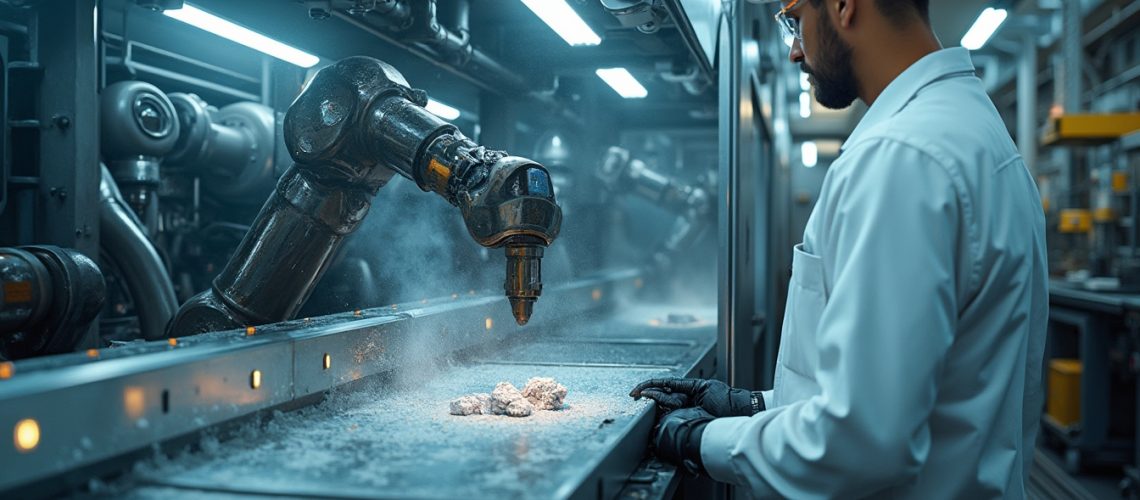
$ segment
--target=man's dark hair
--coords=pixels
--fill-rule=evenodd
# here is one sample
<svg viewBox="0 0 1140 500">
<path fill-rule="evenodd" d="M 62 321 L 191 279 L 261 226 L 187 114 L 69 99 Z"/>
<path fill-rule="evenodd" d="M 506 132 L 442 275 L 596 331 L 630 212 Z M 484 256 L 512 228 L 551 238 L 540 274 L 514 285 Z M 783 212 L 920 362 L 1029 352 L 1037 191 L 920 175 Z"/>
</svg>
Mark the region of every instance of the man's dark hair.
<svg viewBox="0 0 1140 500">
<path fill-rule="evenodd" d="M 878 8 L 895 26 L 903 26 L 909 21 L 913 19 L 912 16 L 916 13 L 920 19 L 929 25 L 929 0 L 874 0 Z M 811 0 L 813 6 L 819 6 L 823 0 Z"/>
</svg>

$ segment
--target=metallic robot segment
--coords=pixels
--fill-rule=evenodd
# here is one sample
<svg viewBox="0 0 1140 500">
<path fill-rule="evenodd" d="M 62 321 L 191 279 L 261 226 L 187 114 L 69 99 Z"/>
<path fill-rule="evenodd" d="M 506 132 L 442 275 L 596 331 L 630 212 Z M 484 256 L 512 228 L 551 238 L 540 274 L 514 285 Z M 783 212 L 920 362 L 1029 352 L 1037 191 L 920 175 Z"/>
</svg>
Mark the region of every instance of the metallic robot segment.
<svg viewBox="0 0 1140 500">
<path fill-rule="evenodd" d="M 345 236 L 356 229 L 369 210 L 372 198 L 396 173 L 414 181 L 423 191 L 433 191 L 461 210 L 469 234 L 483 247 L 507 247 L 508 275 L 505 288 L 518 322 L 524 325 L 541 290 L 540 266 L 541 250 L 556 238 L 562 220 L 547 170 L 536 163 L 479 146 L 448 123 L 425 111 L 426 93 L 411 88 L 400 73 L 390 65 L 368 57 L 350 57 L 320 71 L 291 106 L 284 120 L 284 140 L 295 163 L 283 176 L 238 249 L 209 290 L 188 301 L 171 324 L 172 336 L 285 320 L 293 316 L 307 298 Z"/>
<path fill-rule="evenodd" d="M 39 355 L 70 352 L 78 346 L 89 324 L 99 312 L 105 299 L 105 285 L 101 271 L 91 259 L 74 250 L 45 245 L 14 248 L 0 248 L 0 359 L 9 358 L 15 359 Z"/>
</svg>

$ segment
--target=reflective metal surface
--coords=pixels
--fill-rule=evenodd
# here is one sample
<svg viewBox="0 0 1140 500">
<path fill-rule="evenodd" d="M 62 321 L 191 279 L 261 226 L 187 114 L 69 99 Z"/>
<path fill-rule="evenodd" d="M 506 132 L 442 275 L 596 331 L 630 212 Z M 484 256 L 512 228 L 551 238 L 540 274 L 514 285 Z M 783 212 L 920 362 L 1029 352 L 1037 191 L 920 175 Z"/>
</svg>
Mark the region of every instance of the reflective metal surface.
<svg viewBox="0 0 1140 500">
<path fill-rule="evenodd" d="M 355 417 L 358 430 L 372 432 L 368 440 L 315 441 L 310 447 L 285 445 L 306 457 L 311 474 L 300 473 L 276 460 L 290 461 L 288 453 L 258 453 L 271 462 L 240 459 L 243 448 L 279 445 L 260 440 L 234 443 L 234 455 L 189 457 L 183 475 L 161 473 L 139 479 L 144 483 L 195 481 L 194 489 L 267 487 L 258 478 L 277 477 L 297 495 L 314 494 L 318 485 L 331 495 L 377 496 L 376 480 L 407 488 L 402 496 L 452 496 L 481 487 L 511 495 L 527 486 L 539 496 L 591 495 L 600 487 L 623 482 L 643 455 L 651 418 L 649 406 L 628 400 L 626 385 L 659 373 L 709 375 L 714 324 L 711 311 L 687 311 L 701 318 L 697 323 L 675 326 L 662 321 L 675 309 L 631 307 L 614 317 L 603 312 L 636 288 L 637 272 L 613 272 L 548 290 L 549 297 L 563 306 L 524 330 L 513 327 L 498 297 L 440 298 L 412 307 L 403 305 L 198 336 L 108 350 L 16 362 L 11 379 L 0 381 L 0 428 L 10 428 L 23 419 L 36 419 L 43 437 L 39 447 L 27 454 L 0 443 L 0 492 L 19 486 L 61 488 L 57 474 L 121 457 L 125 453 L 378 374 L 390 374 L 330 402 L 299 417 L 298 433 L 267 434 L 268 439 L 305 439 L 305 430 L 344 436 Z M 554 376 L 571 388 L 570 409 L 545 421 L 492 422 L 491 430 L 479 430 L 480 420 L 439 421 L 447 416 L 447 399 L 498 381 L 546 374 Z M 456 470 L 471 473 L 474 481 L 441 482 L 429 478 L 445 461 L 440 452 L 456 457 Z M 319 464 L 308 453 L 325 453 L 348 462 Z M 506 445 L 528 439 L 529 451 L 518 456 Z M 85 407 L 85 419 L 75 420 L 64 408 Z M 222 470 L 233 479 L 198 481 Z M 513 464 L 514 479 L 503 479 L 504 464 Z M 448 359 L 471 359 L 461 367 L 449 368 Z M 259 370 L 260 387 L 250 387 L 252 370 Z M 378 475 L 353 474 L 364 466 Z M 266 467 L 255 474 L 248 467 Z"/>
<path fill-rule="evenodd" d="M 151 340 L 162 338 L 168 323 L 178 309 L 178 305 L 170 275 L 151 241 L 147 236 L 141 223 L 127 207 L 110 172 L 106 167 L 102 167 L 99 213 L 100 229 L 103 236 L 101 243 L 104 259 L 120 273 L 133 301 L 139 317 L 139 328 L 144 338 Z"/>
<path fill-rule="evenodd" d="M 26 246 L 18 248 L 0 248 L 0 358 L 21 358 L 38 355 L 68 352 L 76 348 L 86 328 L 98 314 L 105 300 L 105 287 L 102 273 L 93 261 L 77 251 L 53 246 Z"/>
</svg>

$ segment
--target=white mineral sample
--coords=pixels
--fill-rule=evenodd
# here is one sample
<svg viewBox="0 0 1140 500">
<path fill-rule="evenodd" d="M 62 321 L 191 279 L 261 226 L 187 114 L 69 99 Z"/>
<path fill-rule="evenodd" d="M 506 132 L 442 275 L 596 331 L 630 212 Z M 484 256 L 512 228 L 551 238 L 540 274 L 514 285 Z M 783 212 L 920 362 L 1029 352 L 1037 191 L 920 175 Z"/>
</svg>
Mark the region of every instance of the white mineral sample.
<svg viewBox="0 0 1140 500">
<path fill-rule="evenodd" d="M 560 410 L 563 406 L 563 402 L 567 394 L 567 389 L 552 378 L 532 377 L 521 391 L 509 382 L 504 381 L 497 384 L 491 394 L 481 393 L 470 394 L 451 401 L 450 406 L 450 414 L 459 416 L 476 415 L 508 415 L 512 417 L 527 417 L 539 410 Z"/>
<path fill-rule="evenodd" d="M 563 402 L 567 394 L 567 389 L 552 378 L 542 377 L 532 377 L 526 384 L 520 393 L 536 408 L 540 410 L 558 410 L 562 408 Z"/>
<path fill-rule="evenodd" d="M 491 395 L 486 393 L 477 393 L 461 397 L 450 402 L 450 414 L 455 415 L 465 416 L 476 414 L 491 414 Z"/>
<path fill-rule="evenodd" d="M 531 415 L 534 411 L 534 407 L 522 394 L 514 385 L 508 382 L 499 382 L 491 393 L 491 409 L 494 414 L 503 415 L 508 415 L 514 417 L 525 417 Z"/>
</svg>

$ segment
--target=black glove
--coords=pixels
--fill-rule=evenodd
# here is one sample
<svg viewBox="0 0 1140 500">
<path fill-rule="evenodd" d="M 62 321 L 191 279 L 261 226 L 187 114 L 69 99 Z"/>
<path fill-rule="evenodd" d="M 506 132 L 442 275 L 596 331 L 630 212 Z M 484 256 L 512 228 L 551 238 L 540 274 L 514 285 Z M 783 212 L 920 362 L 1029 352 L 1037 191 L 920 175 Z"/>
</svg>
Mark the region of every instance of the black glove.
<svg viewBox="0 0 1140 500">
<path fill-rule="evenodd" d="M 714 417 L 751 416 L 765 409 L 763 400 L 759 392 L 751 392 L 744 389 L 735 389 L 718 380 L 670 378 L 648 380 L 639 384 L 630 392 L 630 396 L 635 398 L 646 397 L 656 401 L 661 410 L 668 412 L 682 408 L 695 407 L 702 408 Z"/>
<path fill-rule="evenodd" d="M 705 426 L 715 418 L 707 412 L 699 408 L 685 408 L 668 413 L 662 418 L 655 429 L 653 443 L 656 455 L 663 460 L 676 465 L 695 475 L 703 473 L 704 469 L 700 454 L 700 445 Z"/>
</svg>

